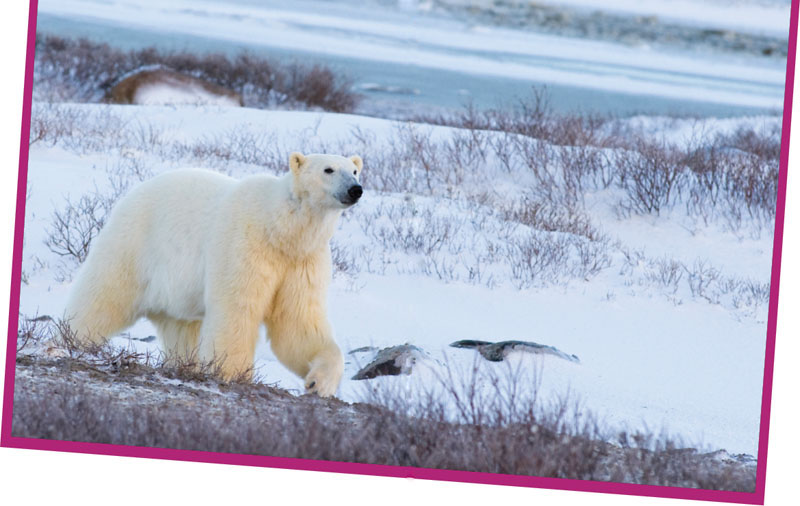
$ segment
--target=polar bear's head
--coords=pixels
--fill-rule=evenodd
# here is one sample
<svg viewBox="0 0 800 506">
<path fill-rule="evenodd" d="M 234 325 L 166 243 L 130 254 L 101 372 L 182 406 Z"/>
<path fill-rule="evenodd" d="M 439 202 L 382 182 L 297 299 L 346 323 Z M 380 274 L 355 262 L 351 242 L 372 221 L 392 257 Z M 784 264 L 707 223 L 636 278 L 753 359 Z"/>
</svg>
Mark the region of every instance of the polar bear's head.
<svg viewBox="0 0 800 506">
<path fill-rule="evenodd" d="M 295 152 L 290 155 L 289 165 L 294 176 L 294 186 L 297 196 L 302 199 L 309 199 L 313 204 L 323 208 L 343 209 L 356 203 L 360 198 L 363 192 L 359 179 L 363 164 L 362 160 L 357 154 L 348 158 L 343 156 L 324 154 L 313 154 L 305 155 Z"/>
</svg>

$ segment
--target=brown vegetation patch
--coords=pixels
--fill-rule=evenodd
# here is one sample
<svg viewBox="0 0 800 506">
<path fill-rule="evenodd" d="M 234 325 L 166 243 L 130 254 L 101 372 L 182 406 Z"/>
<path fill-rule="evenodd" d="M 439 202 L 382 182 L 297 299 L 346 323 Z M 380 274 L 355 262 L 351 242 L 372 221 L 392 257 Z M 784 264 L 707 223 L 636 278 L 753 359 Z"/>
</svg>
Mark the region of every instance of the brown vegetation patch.
<svg viewBox="0 0 800 506">
<path fill-rule="evenodd" d="M 366 403 L 347 404 L 337 399 L 324 399 L 311 395 L 296 396 L 264 384 L 246 382 L 223 382 L 212 374 L 185 373 L 168 362 L 157 363 L 133 353 L 104 347 L 84 349 L 62 339 L 59 353 L 29 353 L 33 347 L 47 345 L 63 326 L 46 318 L 24 319 L 18 340 L 12 430 L 13 436 L 75 441 L 417 467 L 753 492 L 755 484 L 755 468 L 751 458 L 716 452 L 704 454 L 650 434 L 621 434 L 611 437 L 590 415 L 571 409 L 567 401 L 544 407 L 537 405 L 534 395 L 499 396 L 480 394 L 477 374 L 453 376 L 453 370 L 440 380 L 446 383 L 445 396 L 462 392 L 455 399 L 427 396 L 412 398 L 391 389 L 372 389 Z M 445 405 L 452 401 L 458 415 L 446 417 Z M 45 327 L 54 333 L 47 339 Z"/>
<path fill-rule="evenodd" d="M 336 112 L 352 112 L 361 97 L 352 90 L 352 80 L 323 65 L 309 65 L 298 63 L 282 63 L 246 52 L 231 57 L 219 53 L 197 54 L 185 52 L 163 52 L 153 48 L 125 51 L 86 39 L 69 39 L 55 36 L 39 35 L 36 42 L 34 92 L 37 99 L 53 101 L 99 102 L 125 75 L 143 68 L 159 67 L 196 78 L 239 94 L 246 106 L 259 108 L 276 107 L 299 108 L 315 108 Z"/>
</svg>

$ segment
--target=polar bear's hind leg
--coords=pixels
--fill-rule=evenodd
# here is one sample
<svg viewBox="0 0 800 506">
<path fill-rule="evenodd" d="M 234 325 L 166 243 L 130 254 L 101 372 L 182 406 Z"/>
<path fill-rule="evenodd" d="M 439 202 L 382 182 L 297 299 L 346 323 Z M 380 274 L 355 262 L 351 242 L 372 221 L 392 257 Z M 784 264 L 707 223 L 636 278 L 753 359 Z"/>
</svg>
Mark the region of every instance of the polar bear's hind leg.
<svg viewBox="0 0 800 506">
<path fill-rule="evenodd" d="M 148 315 L 148 319 L 156 326 L 158 336 L 161 341 L 165 355 L 167 359 L 189 360 L 197 357 L 198 335 L 202 324 L 201 320 L 193 321 L 181 320 L 161 315 Z"/>
<path fill-rule="evenodd" d="M 71 292 L 66 308 L 65 317 L 77 340 L 84 343 L 103 344 L 111 337 L 134 324 L 138 317 L 136 304 L 139 290 L 130 265 L 120 258 L 110 261 L 111 265 L 101 265 L 108 259 L 89 256 L 82 268 Z"/>
</svg>

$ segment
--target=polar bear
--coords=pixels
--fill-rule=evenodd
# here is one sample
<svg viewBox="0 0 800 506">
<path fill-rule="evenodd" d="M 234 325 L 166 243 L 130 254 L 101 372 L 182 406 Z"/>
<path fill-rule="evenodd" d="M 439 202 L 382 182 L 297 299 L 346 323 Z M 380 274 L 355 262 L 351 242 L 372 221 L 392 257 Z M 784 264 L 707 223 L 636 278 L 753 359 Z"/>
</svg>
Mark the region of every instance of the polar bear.
<svg viewBox="0 0 800 506">
<path fill-rule="evenodd" d="M 154 323 L 167 355 L 188 356 L 196 352 L 201 361 L 220 360 L 222 375 L 229 378 L 252 369 L 260 325 L 265 324 L 272 351 L 287 368 L 305 379 L 306 391 L 328 397 L 336 393 L 343 370 L 343 358 L 326 315 L 326 294 L 333 271 L 329 243 L 343 210 L 355 204 L 363 194 L 359 179 L 363 164 L 360 156 L 291 153 L 288 172 L 281 177 L 258 175 L 238 180 L 202 169 L 186 169 L 167 172 L 139 185 L 118 202 L 78 272 L 64 314 L 79 340 L 100 344 L 144 316 Z"/>
</svg>

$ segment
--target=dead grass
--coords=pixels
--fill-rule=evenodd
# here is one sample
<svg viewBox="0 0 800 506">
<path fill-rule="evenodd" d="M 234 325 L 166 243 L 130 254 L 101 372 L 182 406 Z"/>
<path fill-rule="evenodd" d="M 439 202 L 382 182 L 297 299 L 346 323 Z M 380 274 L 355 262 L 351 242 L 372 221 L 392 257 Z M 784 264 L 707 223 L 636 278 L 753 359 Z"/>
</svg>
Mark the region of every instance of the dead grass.
<svg viewBox="0 0 800 506">
<path fill-rule="evenodd" d="M 47 358 L 46 354 L 25 352 L 50 341 L 43 329 L 60 334 L 64 325 L 44 319 L 23 320 L 18 346 L 12 429 L 13 436 L 50 439 L 418 467 L 727 490 L 752 491 L 755 485 L 755 467 L 736 457 L 721 460 L 648 433 L 610 433 L 578 405 L 565 399 L 549 404 L 537 399 L 537 378 L 517 366 L 484 373 L 447 368 L 428 390 L 409 397 L 408 392 L 382 387 L 368 388 L 364 403 L 350 404 L 314 396 L 295 397 L 277 388 L 245 381 L 223 382 L 211 373 L 188 372 L 167 362 L 155 363 L 121 350 L 79 348 L 61 339 L 61 346 L 68 351 L 58 358 Z"/>
<path fill-rule="evenodd" d="M 741 233 L 742 228 L 755 227 L 754 236 L 762 230 L 771 230 L 774 224 L 781 136 L 779 128 L 741 128 L 731 133 L 712 134 L 701 132 L 687 145 L 676 145 L 645 131 L 620 127 L 621 121 L 595 116 L 556 113 L 550 105 L 546 89 L 534 89 L 530 95 L 505 108 L 480 110 L 468 105 L 461 113 L 413 118 L 420 123 L 453 127 L 467 132 L 459 135 L 472 141 L 459 144 L 462 159 L 478 161 L 478 166 L 470 166 L 461 171 L 467 179 L 490 161 L 511 174 L 529 173 L 537 183 L 527 190 L 539 199 L 568 208 L 582 204 L 585 193 L 614 187 L 622 190 L 624 196 L 616 205 L 620 216 L 659 214 L 681 203 L 690 216 L 705 223 L 720 222 L 733 233 Z M 415 159 L 439 160 L 438 164 L 427 163 L 426 179 L 434 181 L 443 170 L 452 170 L 452 163 L 443 163 L 447 158 L 446 142 L 435 143 L 422 135 L 422 141 L 404 143 Z M 391 184 L 386 190 L 396 191 L 397 184 Z M 413 188 L 398 188 L 407 191 Z"/>
<path fill-rule="evenodd" d="M 655 288 L 661 291 L 676 304 L 681 304 L 684 299 L 701 299 L 711 304 L 720 305 L 737 310 L 740 314 L 753 316 L 761 313 L 768 306 L 770 294 L 770 283 L 751 278 L 726 275 L 708 260 L 698 258 L 689 264 L 669 257 L 648 258 L 643 251 L 626 249 L 618 246 L 616 249 L 623 255 L 619 274 L 628 277 L 627 285 L 636 283 L 642 286 Z"/>
</svg>

